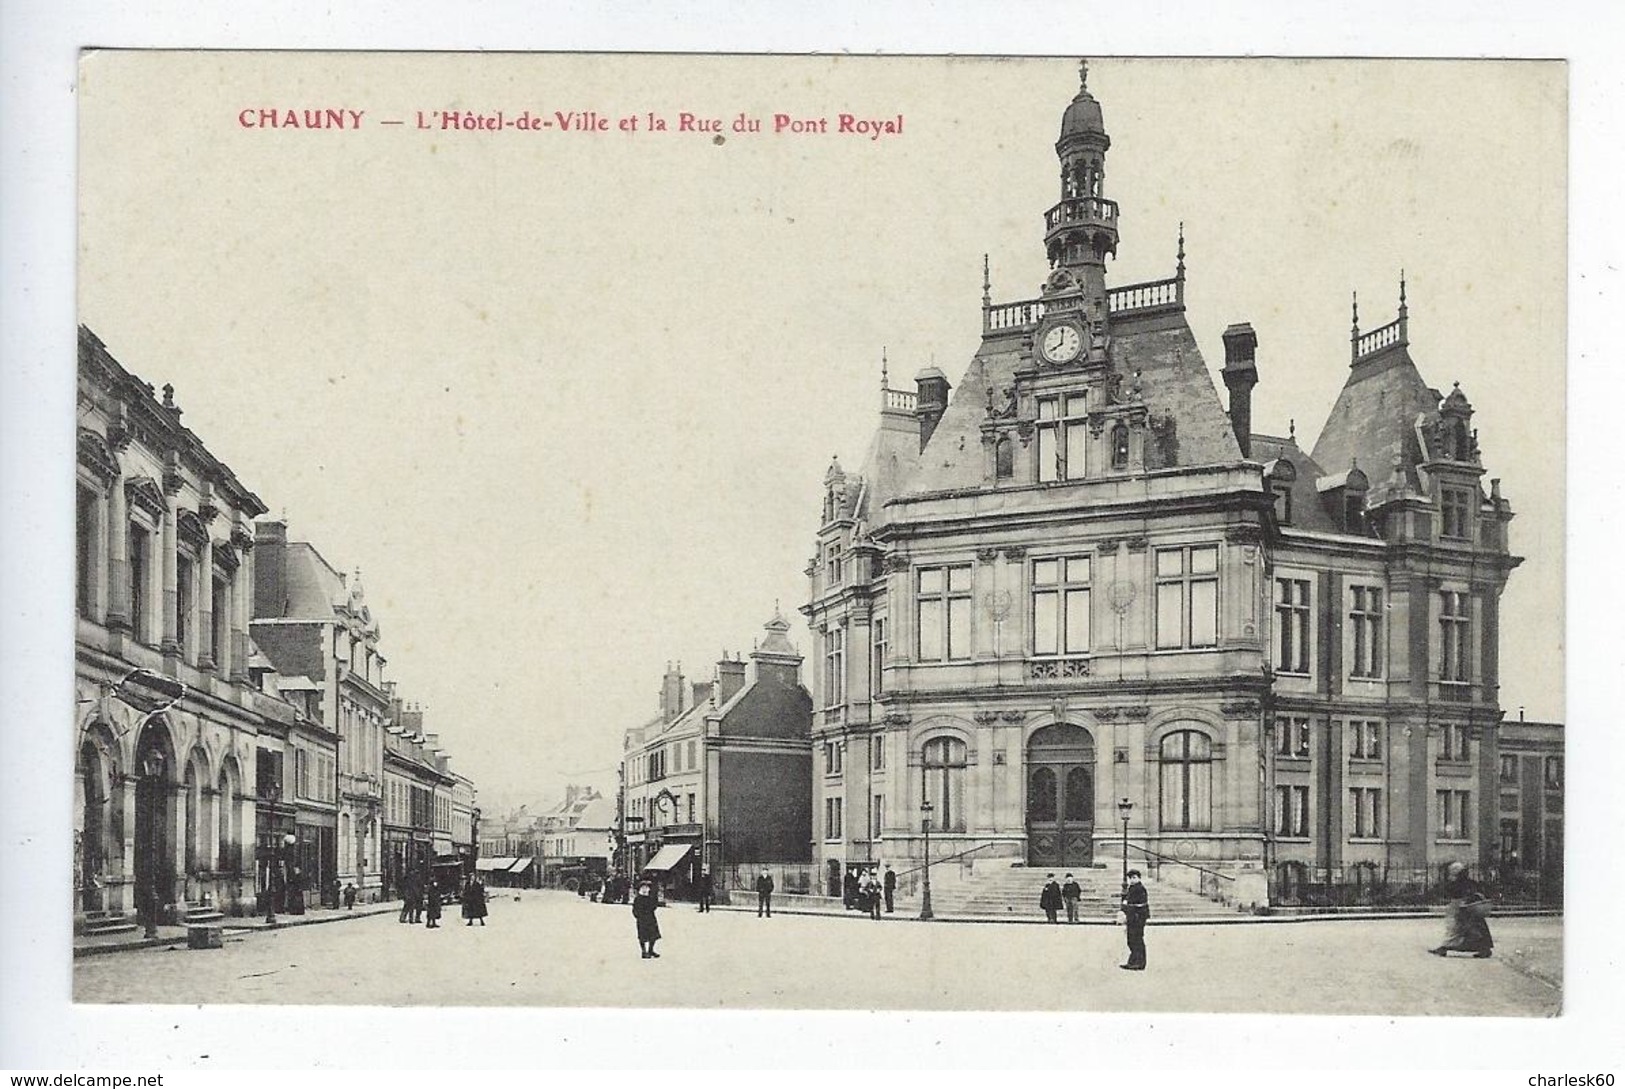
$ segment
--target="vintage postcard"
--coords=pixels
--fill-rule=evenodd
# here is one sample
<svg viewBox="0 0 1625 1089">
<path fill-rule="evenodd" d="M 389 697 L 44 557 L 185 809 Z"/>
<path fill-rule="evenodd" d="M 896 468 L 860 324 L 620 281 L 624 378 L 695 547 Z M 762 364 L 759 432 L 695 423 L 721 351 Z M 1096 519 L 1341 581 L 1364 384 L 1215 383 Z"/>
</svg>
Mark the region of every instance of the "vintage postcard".
<svg viewBox="0 0 1625 1089">
<path fill-rule="evenodd" d="M 1560 61 L 90 51 L 80 61 L 75 677 L 72 876 L 74 998 L 81 1003 L 641 1007 L 1554 1016 L 1562 1007 L 1567 69 Z"/>
</svg>

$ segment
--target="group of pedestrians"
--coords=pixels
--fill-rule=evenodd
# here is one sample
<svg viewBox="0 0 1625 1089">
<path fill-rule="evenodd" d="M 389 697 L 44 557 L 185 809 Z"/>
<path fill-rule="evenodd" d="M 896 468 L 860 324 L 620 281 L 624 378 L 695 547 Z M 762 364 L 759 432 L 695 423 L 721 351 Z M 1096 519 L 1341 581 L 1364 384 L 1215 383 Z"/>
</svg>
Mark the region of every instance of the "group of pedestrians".
<svg viewBox="0 0 1625 1089">
<path fill-rule="evenodd" d="M 882 903 L 887 914 L 893 912 L 897 877 L 891 866 L 887 865 L 882 876 L 874 867 L 848 869 L 843 882 L 843 901 L 845 909 L 865 911 L 872 919 L 879 920 L 882 915 Z"/>
<path fill-rule="evenodd" d="M 1046 914 L 1048 922 L 1057 924 L 1059 911 L 1064 907 L 1068 923 L 1077 923 L 1079 919 L 1079 904 L 1082 894 L 1082 889 L 1071 873 L 1065 874 L 1065 884 L 1056 883 L 1055 874 L 1049 873 L 1040 897 L 1040 907 Z"/>
<path fill-rule="evenodd" d="M 422 922 L 427 929 L 440 928 L 440 920 L 443 915 L 442 891 L 423 875 L 409 875 L 403 885 L 402 905 L 398 919 L 399 923 L 415 925 Z M 486 886 L 476 877 L 470 877 L 457 897 L 466 926 L 472 926 L 476 919 L 483 928 L 488 911 Z"/>
</svg>

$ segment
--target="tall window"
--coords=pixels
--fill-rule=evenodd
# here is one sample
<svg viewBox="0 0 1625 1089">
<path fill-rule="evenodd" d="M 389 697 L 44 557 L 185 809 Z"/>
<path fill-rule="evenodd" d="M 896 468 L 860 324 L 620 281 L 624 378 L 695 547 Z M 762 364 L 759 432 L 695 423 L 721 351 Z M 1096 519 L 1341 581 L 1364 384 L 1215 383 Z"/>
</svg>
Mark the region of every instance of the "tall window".
<svg viewBox="0 0 1625 1089">
<path fill-rule="evenodd" d="M 1441 537 L 1465 540 L 1470 539 L 1472 535 L 1471 504 L 1473 492 L 1463 489 L 1446 487 L 1441 489 L 1441 500 L 1442 516 Z"/>
<path fill-rule="evenodd" d="M 1278 755 L 1307 758 L 1310 753 L 1310 719 L 1305 716 L 1278 716 L 1276 722 L 1276 751 Z"/>
<path fill-rule="evenodd" d="M 691 740 L 687 742 L 687 765 L 689 770 L 695 770 L 697 766 L 697 741 Z"/>
<path fill-rule="evenodd" d="M 128 528 L 129 618 L 133 635 L 138 641 L 147 642 L 147 592 L 149 561 L 149 536 L 146 530 L 138 524 L 132 522 Z"/>
<path fill-rule="evenodd" d="M 873 619 L 872 624 L 872 658 L 870 674 L 870 694 L 872 698 L 881 695 L 884 691 L 884 666 L 887 644 L 887 620 L 882 617 Z"/>
<path fill-rule="evenodd" d="M 1113 428 L 1111 437 L 1112 449 L 1112 467 L 1116 469 L 1122 469 L 1127 467 L 1129 462 L 1129 430 L 1127 426 L 1120 423 Z"/>
<path fill-rule="evenodd" d="M 1278 673 L 1309 674 L 1310 612 L 1310 584 L 1306 579 L 1277 578 L 1276 583 L 1277 655 L 1276 666 Z"/>
<path fill-rule="evenodd" d="M 1516 783 L 1518 778 L 1518 756 L 1514 754 L 1504 754 L 1499 757 L 1499 780 L 1504 783 Z"/>
<path fill-rule="evenodd" d="M 831 587 L 841 585 L 844 579 L 844 566 L 841 546 L 838 542 L 827 545 L 826 550 L 826 584 Z"/>
<path fill-rule="evenodd" d="M 1441 759 L 1465 762 L 1470 759 L 1470 755 L 1468 727 L 1464 724 L 1446 724 L 1442 729 Z"/>
<path fill-rule="evenodd" d="M 1293 519 L 1292 496 L 1290 484 L 1273 484 L 1271 488 L 1276 518 L 1278 524 L 1283 526 L 1292 524 Z"/>
<path fill-rule="evenodd" d="M 1376 838 L 1381 836 L 1381 788 L 1355 787 L 1350 789 L 1351 838 Z"/>
<path fill-rule="evenodd" d="M 840 704 L 844 697 L 844 643 L 845 629 L 841 627 L 834 627 L 825 634 L 825 674 L 826 706 L 834 706 Z"/>
<path fill-rule="evenodd" d="M 995 473 L 996 479 L 1001 480 L 1011 479 L 1014 474 L 1014 446 L 1009 436 L 1000 436 L 995 445 Z"/>
<path fill-rule="evenodd" d="M 1350 720 L 1347 724 L 1350 754 L 1353 759 L 1375 760 L 1382 758 L 1381 741 L 1382 723 L 1377 721 Z"/>
<path fill-rule="evenodd" d="M 1381 588 L 1366 586 L 1353 586 L 1350 622 L 1354 657 L 1351 672 L 1354 677 L 1380 677 L 1382 673 L 1381 648 L 1382 613 L 1383 605 Z"/>
<path fill-rule="evenodd" d="M 90 617 L 93 611 L 94 585 L 94 570 L 98 532 L 97 497 L 92 491 L 79 486 L 76 490 L 77 564 L 76 592 L 79 616 Z"/>
<path fill-rule="evenodd" d="M 884 770 L 885 764 L 884 756 L 885 752 L 883 737 L 878 736 L 870 738 L 871 758 L 871 769 L 877 771 Z"/>
<path fill-rule="evenodd" d="M 1438 818 L 1437 839 L 1470 839 L 1469 822 L 1470 792 L 1465 790 L 1438 790 L 1436 794 Z"/>
<path fill-rule="evenodd" d="M 1469 595 L 1459 591 L 1441 591 L 1440 628 L 1441 635 L 1440 680 L 1450 682 L 1464 682 L 1469 680 Z"/>
<path fill-rule="evenodd" d="M 210 643 L 214 660 L 223 671 L 228 658 L 229 612 L 230 606 L 228 581 L 224 579 L 213 579 L 211 588 Z"/>
<path fill-rule="evenodd" d="M 1090 650 L 1090 559 L 1086 556 L 1036 560 L 1033 565 L 1033 615 L 1034 653 L 1038 655 L 1083 654 Z"/>
<path fill-rule="evenodd" d="M 1559 756 L 1549 756 L 1544 759 L 1544 786 L 1549 789 L 1561 789 L 1563 785 L 1563 758 Z"/>
<path fill-rule="evenodd" d="M 963 741 L 950 737 L 938 737 L 925 742 L 922 753 L 924 798 L 932 803 L 933 811 L 931 816 L 933 829 L 948 831 L 963 831 L 965 827 L 963 799 L 964 781 L 967 764 L 967 748 Z"/>
<path fill-rule="evenodd" d="M 825 774 L 831 776 L 837 776 L 842 773 L 843 765 L 843 747 L 841 742 L 835 741 L 829 741 L 824 743 Z"/>
<path fill-rule="evenodd" d="M 917 608 L 918 656 L 920 661 L 960 660 L 970 658 L 971 569 L 969 565 L 921 568 L 917 575 Z"/>
<path fill-rule="evenodd" d="M 696 823 L 696 796 L 693 792 L 686 795 L 686 823 L 691 824 Z"/>
<path fill-rule="evenodd" d="M 1164 829 L 1187 830 L 1207 830 L 1211 825 L 1212 748 L 1210 739 L 1204 734 L 1188 730 L 1168 734 L 1161 742 L 1161 825 Z"/>
<path fill-rule="evenodd" d="M 182 555 L 177 558 L 177 587 L 175 629 L 177 642 L 183 651 L 183 655 L 189 657 L 189 632 L 194 600 L 194 564 L 190 557 Z"/>
<path fill-rule="evenodd" d="M 870 839 L 881 839 L 883 825 L 884 795 L 880 794 L 872 795 L 870 818 Z"/>
<path fill-rule="evenodd" d="M 842 836 L 842 813 L 843 799 L 836 797 L 827 797 L 826 801 L 825 814 L 825 840 L 839 840 Z"/>
<path fill-rule="evenodd" d="M 1086 474 L 1086 449 L 1088 438 L 1085 393 L 1075 393 L 1063 396 L 1040 398 L 1038 402 L 1039 416 L 1037 438 L 1038 478 L 1041 483 L 1083 479 Z"/>
<path fill-rule="evenodd" d="M 1156 646 L 1161 649 L 1216 646 L 1218 602 L 1217 587 L 1217 546 L 1198 546 L 1189 548 L 1159 549 L 1156 554 L 1157 600 Z"/>
<path fill-rule="evenodd" d="M 1309 822 L 1308 816 L 1309 790 L 1307 785 L 1278 785 L 1276 789 L 1276 835 L 1287 837 L 1307 837 Z"/>
</svg>

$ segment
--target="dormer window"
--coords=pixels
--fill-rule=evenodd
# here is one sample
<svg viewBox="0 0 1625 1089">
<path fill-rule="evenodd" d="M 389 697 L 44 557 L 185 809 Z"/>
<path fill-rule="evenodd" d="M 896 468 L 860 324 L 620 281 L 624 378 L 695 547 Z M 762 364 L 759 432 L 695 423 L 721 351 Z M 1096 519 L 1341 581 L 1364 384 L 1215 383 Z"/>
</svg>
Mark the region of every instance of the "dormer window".
<svg viewBox="0 0 1625 1089">
<path fill-rule="evenodd" d="M 1119 423 L 1113 428 L 1111 440 L 1112 446 L 1112 468 L 1117 469 L 1124 469 L 1128 467 L 1129 459 L 1129 431 L 1126 425 Z"/>
<path fill-rule="evenodd" d="M 841 585 L 844 579 L 844 566 L 842 549 L 840 543 L 831 543 L 826 548 L 826 581 L 828 586 L 836 586 Z"/>
<path fill-rule="evenodd" d="M 1066 395 L 1038 399 L 1039 414 L 1037 439 L 1038 481 L 1044 483 L 1083 479 L 1086 471 L 1086 446 L 1088 434 L 1086 423 L 1086 397 L 1082 392 Z"/>
<path fill-rule="evenodd" d="M 998 439 L 995 445 L 995 475 L 997 480 L 1010 480 L 1013 476 L 1013 462 L 1014 458 L 1013 443 L 1007 435 Z"/>
<path fill-rule="evenodd" d="M 1472 534 L 1471 507 L 1471 492 L 1465 489 L 1445 487 L 1441 491 L 1441 528 L 1440 533 L 1441 537 L 1470 541 Z"/>
<path fill-rule="evenodd" d="M 1272 484 L 1271 489 L 1276 519 L 1278 524 L 1284 526 L 1291 525 L 1293 521 L 1293 513 L 1291 487 L 1287 484 Z"/>
</svg>

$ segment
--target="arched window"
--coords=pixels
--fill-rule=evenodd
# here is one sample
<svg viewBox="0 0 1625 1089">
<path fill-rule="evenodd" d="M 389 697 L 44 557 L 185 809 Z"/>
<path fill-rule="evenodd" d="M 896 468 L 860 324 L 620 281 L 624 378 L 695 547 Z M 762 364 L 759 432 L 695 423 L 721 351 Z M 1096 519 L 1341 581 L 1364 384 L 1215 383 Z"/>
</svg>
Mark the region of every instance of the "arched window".
<svg viewBox="0 0 1625 1089">
<path fill-rule="evenodd" d="M 1004 480 L 1013 478 L 1013 445 L 1008 435 L 998 439 L 995 446 L 995 467 L 996 479 Z"/>
<path fill-rule="evenodd" d="M 967 750 L 964 741 L 951 737 L 938 737 L 926 742 L 922 751 L 924 798 L 934 806 L 931 818 L 933 830 L 965 831 L 964 801 L 964 781 L 967 763 Z"/>
<path fill-rule="evenodd" d="M 203 786 L 198 763 L 195 759 L 188 762 L 184 776 L 185 834 L 185 863 L 187 872 L 194 873 L 203 868 L 203 833 L 204 807 Z"/>
<path fill-rule="evenodd" d="M 1160 749 L 1161 769 L 1161 828 L 1173 830 L 1207 830 L 1211 828 L 1212 742 L 1205 734 L 1191 730 L 1172 732 L 1163 738 Z"/>
</svg>

